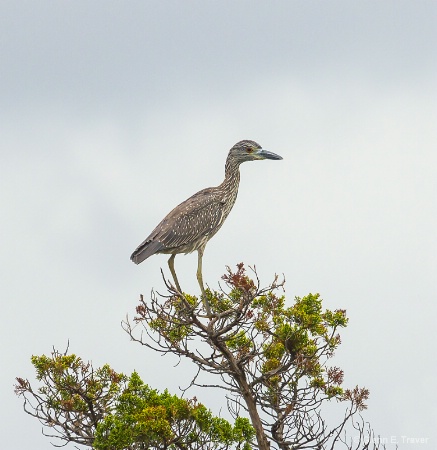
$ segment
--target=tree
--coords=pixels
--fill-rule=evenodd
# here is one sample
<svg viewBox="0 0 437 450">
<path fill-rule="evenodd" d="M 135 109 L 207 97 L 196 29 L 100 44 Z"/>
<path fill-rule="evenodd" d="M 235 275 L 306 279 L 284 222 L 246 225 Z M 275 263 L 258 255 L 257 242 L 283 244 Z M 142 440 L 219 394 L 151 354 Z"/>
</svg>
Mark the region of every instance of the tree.
<svg viewBox="0 0 437 450">
<path fill-rule="evenodd" d="M 254 269 L 254 280 L 247 276 L 243 263 L 234 271 L 230 270 L 222 277 L 227 289 L 218 291 L 207 290 L 208 301 L 214 314 L 212 320 L 205 320 L 198 297 L 178 292 L 167 282 L 168 296 L 162 297 L 153 293 L 149 303 L 141 295 L 134 319 L 123 322 L 123 327 L 132 339 L 155 351 L 189 359 L 197 366 L 196 374 L 188 385 L 220 389 L 224 392 L 234 424 L 215 416 L 195 399 L 188 400 L 166 393 L 160 394 L 144 384 L 135 372 L 128 378 L 106 366 L 95 371 L 76 356 L 54 352 L 51 357 L 33 357 L 32 361 L 44 386 L 35 391 L 27 380 L 19 379 L 15 390 L 25 398 L 25 411 L 41 420 L 43 424 L 57 429 L 57 437 L 99 449 L 198 449 L 257 448 L 261 450 L 276 448 L 283 450 L 310 448 L 317 449 L 333 449 L 342 446 L 349 449 L 377 449 L 382 447 L 360 414 L 370 393 L 366 388 L 342 388 L 343 372 L 339 367 L 327 365 L 340 343 L 339 329 L 347 326 L 348 321 L 345 310 L 323 310 L 319 294 L 310 294 L 287 305 L 283 290 L 284 282 L 276 277 L 267 288 L 260 288 L 260 282 Z M 334 403 L 344 404 L 344 417 L 335 425 L 329 425 L 322 412 L 322 406 Z M 356 433 L 355 439 L 348 437 L 347 430 Z M 142 325 L 142 332 L 138 334 L 138 325 Z"/>
<path fill-rule="evenodd" d="M 38 381 L 42 382 L 42 386 L 35 390 L 27 380 L 18 377 L 15 389 L 17 394 L 24 397 L 24 408 L 27 413 L 37 418 L 51 433 L 44 432 L 47 436 L 57 438 L 67 443 L 72 442 L 101 450 L 128 449 L 222 449 L 235 448 L 248 449 L 253 436 L 253 429 L 246 418 L 238 418 L 233 425 L 221 418 L 214 417 L 210 411 L 195 399 L 184 399 L 165 391 L 161 394 L 144 383 L 135 371 L 130 377 L 116 372 L 108 365 L 94 370 L 90 363 L 86 363 L 74 354 L 60 353 L 54 350 L 50 356 L 32 356 L 32 362 L 36 370 Z"/>
</svg>

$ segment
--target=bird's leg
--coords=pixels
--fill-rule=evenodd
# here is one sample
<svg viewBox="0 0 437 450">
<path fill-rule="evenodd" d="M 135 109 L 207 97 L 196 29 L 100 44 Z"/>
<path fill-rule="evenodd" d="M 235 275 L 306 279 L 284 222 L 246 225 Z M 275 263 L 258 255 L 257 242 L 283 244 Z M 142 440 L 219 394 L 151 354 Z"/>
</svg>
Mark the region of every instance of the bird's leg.
<svg viewBox="0 0 437 450">
<path fill-rule="evenodd" d="M 176 254 L 172 254 L 168 261 L 168 265 L 170 270 L 177 289 L 181 294 L 182 292 L 177 277 L 174 267 L 174 261 Z"/>
<path fill-rule="evenodd" d="M 205 307 L 207 314 L 208 318 L 212 316 L 210 306 L 208 302 L 205 289 L 204 290 L 202 271 L 202 265 L 203 249 L 199 249 L 198 252 L 198 259 L 197 278 L 198 282 L 201 289 L 202 295 L 202 301 Z"/>
</svg>

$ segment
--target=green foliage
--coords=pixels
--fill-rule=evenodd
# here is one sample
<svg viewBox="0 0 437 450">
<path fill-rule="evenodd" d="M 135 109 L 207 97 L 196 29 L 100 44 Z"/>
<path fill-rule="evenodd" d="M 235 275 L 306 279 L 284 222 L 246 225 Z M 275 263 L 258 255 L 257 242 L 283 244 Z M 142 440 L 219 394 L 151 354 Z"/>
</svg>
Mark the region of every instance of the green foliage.
<svg viewBox="0 0 437 450">
<path fill-rule="evenodd" d="M 130 377 L 114 371 L 108 364 L 96 369 L 74 354 L 68 355 L 55 352 L 50 356 L 34 356 L 30 359 L 36 370 L 36 378 L 43 384 L 35 392 L 27 380 L 17 377 L 16 393 L 25 397 L 26 402 L 32 399 L 38 403 L 35 416 L 50 429 L 57 428 L 62 439 L 90 446 L 98 450 L 121 450 L 135 448 L 162 449 L 193 448 L 224 449 L 233 448 L 249 450 L 255 433 L 248 419 L 238 418 L 233 425 L 224 419 L 213 415 L 207 408 L 195 399 L 186 399 L 170 394 L 166 389 L 162 394 L 146 385 L 135 371 Z"/>
<path fill-rule="evenodd" d="M 311 293 L 304 297 L 296 297 L 292 306 L 286 307 L 285 296 L 277 297 L 273 291 L 269 291 L 253 300 L 251 312 L 255 318 L 254 327 L 264 334 L 272 336 L 263 342 L 262 363 L 262 373 L 274 372 L 273 386 L 277 385 L 281 378 L 275 373 L 280 371 L 290 354 L 295 361 L 294 383 L 303 377 L 308 377 L 310 386 L 317 390 L 323 391 L 327 396 L 341 398 L 343 390 L 339 385 L 343 380 L 338 377 L 334 380 L 331 373 L 320 360 L 321 356 L 330 357 L 340 343 L 340 337 L 336 332 L 338 328 L 347 326 L 348 321 L 344 310 L 323 310 L 320 295 Z M 339 384 L 335 386 L 331 385 L 335 380 Z"/>
<path fill-rule="evenodd" d="M 160 318 L 156 318 L 158 319 L 151 320 L 149 324 L 152 330 L 158 331 L 172 343 L 176 344 L 183 340 L 190 332 L 190 327 L 185 325 L 176 319 L 170 323 Z"/>
<path fill-rule="evenodd" d="M 253 342 L 243 330 L 240 330 L 232 336 L 229 336 L 226 342 L 229 349 L 234 350 L 241 352 L 247 353 L 253 346 Z"/>
<path fill-rule="evenodd" d="M 258 352 L 260 370 L 266 376 L 271 374 L 268 384 L 272 389 L 276 389 L 281 380 L 287 379 L 295 385 L 303 378 L 308 378 L 309 386 L 326 394 L 329 398 L 334 397 L 341 399 L 343 395 L 343 390 L 340 385 L 344 379 L 337 372 L 333 373 L 321 360 L 322 356 L 329 358 L 341 342 L 336 329 L 347 326 L 348 321 L 345 310 L 323 310 L 320 295 L 311 293 L 304 297 L 295 297 L 292 306 L 287 306 L 285 296 L 279 296 L 275 293 L 275 289 L 269 289 L 259 295 L 254 295 L 246 316 L 254 326 L 247 326 L 246 331 L 241 330 L 235 335 L 228 338 L 228 347 L 232 350 L 240 349 L 242 344 L 252 347 L 256 344 L 254 337 L 258 336 L 262 351 Z M 242 265 L 238 265 L 238 271 L 234 273 L 228 268 L 228 274 L 223 277 L 232 290 L 228 298 L 235 308 L 245 292 L 253 292 L 255 284 L 248 278 Z M 287 363 L 291 355 L 294 362 L 292 373 Z M 260 335 L 254 335 L 253 330 L 250 339 L 248 333 L 249 329 L 258 331 Z"/>
<path fill-rule="evenodd" d="M 171 394 L 166 390 L 162 393 L 152 389 L 142 381 L 135 371 L 129 379 L 127 387 L 120 396 L 113 414 L 109 415 L 98 425 L 94 447 L 99 450 L 107 450 L 127 448 L 135 443 L 141 443 L 146 448 L 185 448 L 202 443 L 206 446 L 214 443 L 216 448 L 236 444 L 240 446 L 245 444 L 253 438 L 253 430 L 247 419 L 239 418 L 233 426 L 224 419 L 216 417 L 203 405 L 194 400 L 183 399 Z"/>
<path fill-rule="evenodd" d="M 38 380 L 43 382 L 43 386 L 38 389 L 39 393 L 46 396 L 47 407 L 53 410 L 55 414 L 65 411 L 77 414 L 87 414 L 95 421 L 103 414 L 109 412 L 113 403 L 119 394 L 122 385 L 126 379 L 125 375 L 115 372 L 108 364 L 94 371 L 90 363 L 85 363 L 81 358 L 73 354 L 67 355 L 54 352 L 52 357 L 43 356 L 32 356 L 31 361 L 36 370 L 36 376 Z M 94 402 L 98 408 L 93 408 Z"/>
<path fill-rule="evenodd" d="M 217 340 L 215 344 L 219 347 L 223 342 L 241 368 L 254 375 L 257 381 L 253 386 L 260 391 L 258 395 L 266 395 L 270 400 L 273 407 L 279 407 L 281 400 L 285 403 L 293 399 L 293 390 L 300 386 L 302 395 L 321 395 L 329 399 L 345 400 L 344 391 L 342 387 L 343 373 L 340 369 L 333 371 L 326 363 L 341 343 L 338 329 L 347 326 L 348 321 L 345 310 L 335 310 L 323 309 L 320 295 L 311 293 L 303 297 L 295 297 L 291 304 L 287 302 L 285 296 L 277 294 L 278 290 L 276 283 L 261 291 L 247 275 L 244 266 L 240 264 L 235 272 L 228 268 L 228 273 L 222 277 L 230 289 L 228 293 L 207 290 L 207 298 L 213 313 L 219 316 L 216 320 Z M 176 296 L 173 305 L 174 313 L 169 311 L 166 315 L 160 311 L 154 320 L 152 314 L 145 318 L 148 327 L 159 335 L 167 338 L 169 351 L 179 353 L 175 348 L 175 340 L 182 350 L 181 355 L 187 355 L 189 344 L 199 336 L 206 340 L 215 339 L 210 332 L 197 326 L 185 316 L 177 315 L 184 303 Z M 197 306 L 202 303 L 196 297 L 183 295 L 190 307 Z M 204 365 L 208 366 L 208 361 L 204 359 Z M 143 321 L 140 315 L 138 322 Z"/>
<path fill-rule="evenodd" d="M 252 279 L 248 277 L 242 264 L 239 264 L 235 273 L 228 268 L 228 273 L 222 277 L 230 289 L 228 293 L 207 290 L 207 299 L 214 314 L 223 315 L 223 320 L 217 330 L 229 328 L 228 332 L 220 331 L 220 338 L 238 361 L 244 358 L 244 366 L 254 374 L 257 369 L 263 377 L 258 379 L 272 392 L 285 384 L 296 386 L 304 380 L 314 391 L 322 393 L 329 398 L 343 399 L 342 377 L 332 375 L 330 368 L 326 366 L 326 359 L 331 357 L 341 342 L 337 330 L 347 326 L 348 321 L 345 310 L 335 310 L 323 309 L 320 295 L 311 293 L 303 297 L 295 297 L 293 303 L 288 304 L 284 295 L 277 295 L 277 289 L 273 286 L 264 290 L 259 290 Z M 172 306 L 175 310 L 167 316 L 161 313 L 152 319 L 150 315 L 146 320 L 148 327 L 159 335 L 164 336 L 172 348 L 177 344 L 187 349 L 188 342 L 194 340 L 199 333 L 195 325 L 184 316 L 179 314 L 183 307 L 183 302 L 175 297 Z M 196 297 L 183 295 L 190 308 L 202 303 Z M 139 306 L 138 313 L 147 310 L 146 306 Z M 249 369 L 249 363 L 257 367 Z M 239 319 L 238 312 L 245 315 Z M 143 319 L 138 317 L 139 322 Z"/>
</svg>

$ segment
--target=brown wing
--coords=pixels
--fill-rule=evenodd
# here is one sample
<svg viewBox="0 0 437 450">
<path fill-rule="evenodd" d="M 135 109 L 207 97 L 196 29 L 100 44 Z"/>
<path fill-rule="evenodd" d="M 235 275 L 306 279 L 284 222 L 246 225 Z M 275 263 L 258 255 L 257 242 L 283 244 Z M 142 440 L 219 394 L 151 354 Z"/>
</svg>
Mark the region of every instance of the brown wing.
<svg viewBox="0 0 437 450">
<path fill-rule="evenodd" d="M 172 210 L 162 221 L 155 230 L 157 232 L 153 239 L 158 241 L 168 248 L 192 247 L 191 252 L 197 248 L 196 244 L 206 237 L 211 236 L 216 232 L 222 223 L 223 211 L 223 203 L 214 192 L 211 188 L 200 191 L 191 197 Z"/>
<path fill-rule="evenodd" d="M 155 253 L 171 253 L 173 249 L 177 253 L 188 253 L 194 251 L 217 232 L 221 225 L 224 219 L 224 203 L 217 194 L 213 188 L 207 188 L 195 194 L 172 210 L 158 225 L 146 239 L 138 247 L 131 256 L 131 260 L 138 264 L 150 256 Z"/>
</svg>

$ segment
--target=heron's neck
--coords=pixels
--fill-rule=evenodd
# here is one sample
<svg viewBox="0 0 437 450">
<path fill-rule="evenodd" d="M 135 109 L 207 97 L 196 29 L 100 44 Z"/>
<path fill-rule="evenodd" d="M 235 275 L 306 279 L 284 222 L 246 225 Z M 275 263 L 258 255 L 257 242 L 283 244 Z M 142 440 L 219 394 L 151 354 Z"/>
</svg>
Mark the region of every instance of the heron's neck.
<svg viewBox="0 0 437 450">
<path fill-rule="evenodd" d="M 224 191 L 229 193 L 231 197 L 234 197 L 234 201 L 238 191 L 240 179 L 239 163 L 232 158 L 227 158 L 225 166 L 225 178 L 222 184 L 222 187 L 225 188 Z"/>
</svg>

